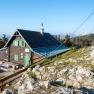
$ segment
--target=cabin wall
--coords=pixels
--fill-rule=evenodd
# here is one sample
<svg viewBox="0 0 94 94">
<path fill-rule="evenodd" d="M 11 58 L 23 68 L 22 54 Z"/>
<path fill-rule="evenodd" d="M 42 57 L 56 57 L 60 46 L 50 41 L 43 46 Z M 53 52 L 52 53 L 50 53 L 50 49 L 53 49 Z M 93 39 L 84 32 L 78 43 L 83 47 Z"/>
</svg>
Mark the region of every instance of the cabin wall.
<svg viewBox="0 0 94 94">
<path fill-rule="evenodd" d="M 4 58 L 3 55 L 4 57 L 3 50 L 0 50 L 0 61 L 3 61 Z"/>
<path fill-rule="evenodd" d="M 13 44 L 13 42 L 10 46 L 10 52 L 9 51 L 9 47 L 5 50 L 0 50 L 0 61 L 8 61 L 9 59 L 8 53 L 9 54 L 10 54 L 10 62 L 14 63 L 17 64 L 15 63 L 24 64 L 24 55 L 27 54 L 31 54 L 30 48 L 29 50 L 29 47 L 28 46 L 24 47 L 14 47 Z M 35 63 L 43 59 L 44 58 L 39 55 L 34 53 L 32 53 L 33 54 L 32 59 L 31 58 L 32 63 Z M 19 58 L 19 60 L 17 63 L 14 59 L 14 55 L 17 54 L 18 54 Z M 27 48 L 30 52 L 26 52 L 26 50 Z M 23 53 L 23 57 L 22 55 Z M 34 61 L 32 61 L 32 60 L 33 60 Z"/>
<path fill-rule="evenodd" d="M 13 45 L 13 41 L 10 46 L 10 62 L 22 64 L 24 64 L 24 58 L 25 54 L 27 54 L 31 55 L 31 51 L 27 45 L 26 44 L 25 42 L 25 47 L 15 46 Z M 15 61 L 14 59 L 15 55 L 18 55 L 18 61 Z M 14 39 L 16 40 L 20 40 L 18 36 L 17 38 Z M 22 39 L 21 38 L 21 40 L 22 40 Z"/>
<path fill-rule="evenodd" d="M 11 62 L 15 64 L 20 64 L 25 65 L 25 56 L 27 55 L 31 56 L 30 57 L 29 63 L 35 63 L 43 59 L 44 58 L 39 55 L 35 53 L 31 52 L 30 48 L 29 47 L 21 36 L 17 35 L 17 36 L 12 39 L 14 40 L 12 40 L 7 48 L 8 49 L 0 50 L 0 61 L 7 61 Z M 21 40 L 24 41 L 25 45 L 24 46 L 20 46 L 18 41 L 18 46 L 15 46 L 13 42 L 16 40 L 19 41 Z M 18 56 L 18 60 L 16 62 L 15 58 L 15 55 Z"/>
<path fill-rule="evenodd" d="M 0 61 L 8 61 L 8 49 L 3 49 L 1 50 L 0 51 Z"/>
<path fill-rule="evenodd" d="M 13 63 L 19 63 L 19 64 L 23 64 L 24 65 L 25 59 L 24 59 L 26 54 L 28 54 L 30 56 L 30 63 L 35 63 L 43 59 L 43 57 L 40 56 L 41 55 L 35 54 L 35 53 L 31 52 L 30 48 L 28 47 L 28 45 L 25 43 L 25 46 L 24 47 L 16 46 L 13 45 L 13 42 L 11 43 L 11 45 L 10 45 L 10 52 L 9 53 L 10 53 L 10 62 L 13 62 Z M 18 62 L 14 60 L 14 55 L 18 55 Z M 14 40 L 24 40 L 21 37 L 17 37 L 13 40 L 14 41 Z M 24 41 L 25 42 L 25 41 Z"/>
<path fill-rule="evenodd" d="M 34 54 L 33 57 L 33 63 L 39 62 L 40 61 L 44 59 L 43 57 L 37 54 Z"/>
</svg>

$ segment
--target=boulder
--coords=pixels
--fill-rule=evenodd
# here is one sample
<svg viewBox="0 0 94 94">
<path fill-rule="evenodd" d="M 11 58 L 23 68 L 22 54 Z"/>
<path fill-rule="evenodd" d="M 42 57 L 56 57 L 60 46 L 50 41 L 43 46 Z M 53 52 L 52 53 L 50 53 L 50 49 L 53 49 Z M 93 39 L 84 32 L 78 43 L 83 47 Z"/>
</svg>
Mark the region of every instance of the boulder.
<svg viewBox="0 0 94 94">
<path fill-rule="evenodd" d="M 44 88 L 49 88 L 49 81 L 39 81 L 39 85 L 42 86 L 46 87 Z"/>
<path fill-rule="evenodd" d="M 6 89 L 1 93 L 4 94 L 13 94 L 12 90 L 8 89 Z"/>
<path fill-rule="evenodd" d="M 67 89 L 69 88 L 60 88 L 57 90 L 57 94 L 73 94 L 73 90 Z"/>
</svg>

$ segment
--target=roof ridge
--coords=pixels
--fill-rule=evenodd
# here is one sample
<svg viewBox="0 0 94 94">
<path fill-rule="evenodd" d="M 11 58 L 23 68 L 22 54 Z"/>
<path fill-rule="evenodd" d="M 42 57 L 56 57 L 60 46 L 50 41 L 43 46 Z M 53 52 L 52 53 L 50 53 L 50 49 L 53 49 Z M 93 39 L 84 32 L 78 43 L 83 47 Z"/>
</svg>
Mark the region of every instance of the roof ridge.
<svg viewBox="0 0 94 94">
<path fill-rule="evenodd" d="M 16 29 L 19 31 L 23 31 L 34 32 L 41 33 L 38 31 L 36 31 L 24 29 Z"/>
</svg>

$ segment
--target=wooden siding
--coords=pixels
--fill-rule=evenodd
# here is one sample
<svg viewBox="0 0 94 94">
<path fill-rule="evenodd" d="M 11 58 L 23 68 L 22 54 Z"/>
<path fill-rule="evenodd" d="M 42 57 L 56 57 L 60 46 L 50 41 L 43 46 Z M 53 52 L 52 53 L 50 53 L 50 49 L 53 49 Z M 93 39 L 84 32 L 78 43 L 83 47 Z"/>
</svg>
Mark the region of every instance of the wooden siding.
<svg viewBox="0 0 94 94">
<path fill-rule="evenodd" d="M 15 46 L 13 45 L 13 41 L 10 46 L 10 60 L 11 62 L 16 63 L 24 64 L 24 55 L 27 54 L 31 54 L 31 51 L 27 45 L 24 46 L 26 47 Z M 17 63 L 14 59 L 14 55 L 17 54 L 18 56 L 18 61 Z M 23 40 L 19 37 L 18 37 L 16 38 L 14 39 L 16 40 Z M 30 51 L 28 52 L 24 51 L 27 49 Z"/>
<path fill-rule="evenodd" d="M 0 61 L 6 61 L 4 60 L 17 64 L 18 63 L 24 65 L 24 60 L 25 54 L 29 54 L 31 59 L 30 62 L 31 63 L 35 63 L 43 59 L 44 58 L 32 52 L 31 51 L 27 44 L 25 43 L 25 46 L 21 47 L 22 46 L 14 46 L 13 41 L 15 40 L 21 41 L 19 40 L 21 40 L 25 42 L 23 39 L 23 38 L 20 37 L 22 36 L 16 35 L 18 36 L 14 38 L 14 39 L 11 43 L 6 50 L 0 50 Z M 18 61 L 15 61 L 14 59 L 14 55 L 18 55 Z M 27 50 L 29 51 L 26 51 Z"/>
<path fill-rule="evenodd" d="M 43 58 L 43 57 L 36 54 L 34 54 L 33 59 L 33 63 L 35 63 L 45 58 Z"/>
<path fill-rule="evenodd" d="M 0 51 L 0 61 L 8 61 L 8 49 L 3 49 L 1 50 Z"/>
</svg>

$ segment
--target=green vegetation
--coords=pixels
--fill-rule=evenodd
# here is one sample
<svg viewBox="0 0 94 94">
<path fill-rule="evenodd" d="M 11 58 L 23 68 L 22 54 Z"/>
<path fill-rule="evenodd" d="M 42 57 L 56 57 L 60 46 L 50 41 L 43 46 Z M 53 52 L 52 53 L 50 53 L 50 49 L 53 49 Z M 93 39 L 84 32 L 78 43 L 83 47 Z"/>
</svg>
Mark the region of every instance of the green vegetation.
<svg viewBox="0 0 94 94">
<path fill-rule="evenodd" d="M 27 73 L 30 78 L 36 78 L 36 74 L 33 72 L 29 72 Z"/>
<path fill-rule="evenodd" d="M 1 39 L 0 37 L 0 48 L 4 47 L 8 40 L 8 38 L 4 33 Z"/>
<path fill-rule="evenodd" d="M 86 60 L 85 56 L 86 57 L 88 58 L 88 56 L 89 52 L 88 47 L 83 47 L 85 48 L 75 49 L 77 48 L 72 48 L 68 51 L 60 55 L 47 59 L 46 59 L 43 61 L 33 64 L 31 67 L 33 67 L 37 65 L 44 66 L 53 66 L 54 62 L 57 62 L 62 61 L 63 62 L 62 66 L 60 65 L 57 66 L 57 69 L 66 68 L 67 67 L 72 68 L 79 65 L 80 66 L 85 67 L 91 69 L 91 71 L 94 71 L 94 64 L 91 63 L 91 60 Z"/>
<path fill-rule="evenodd" d="M 91 46 L 94 44 L 94 34 L 86 34 L 88 35 L 80 36 L 76 37 L 72 39 L 73 45 L 80 46 L 80 47 Z"/>
<path fill-rule="evenodd" d="M 35 63 L 30 67 L 32 68 L 36 66 L 36 65 L 45 66 L 53 65 L 55 63 L 53 62 L 59 61 L 63 59 L 65 59 L 69 58 L 69 55 L 70 57 L 72 53 L 78 50 L 74 48 L 71 48 L 71 50 L 62 54 L 56 56 L 51 58 L 46 59 L 43 61 L 37 62 L 39 63 Z M 63 64 L 67 65 L 67 63 L 65 63 Z M 59 67 L 58 65 L 57 67 Z M 60 67 L 61 67 L 61 66 L 60 65 Z"/>
<path fill-rule="evenodd" d="M 61 55 L 60 58 L 65 59 L 69 58 L 76 55 L 74 54 L 77 54 L 77 49 L 75 48 L 71 48 L 69 51 Z"/>
<path fill-rule="evenodd" d="M 88 34 L 83 36 L 79 36 L 79 38 L 83 40 L 88 40 L 86 39 L 90 40 L 94 40 L 94 34 L 90 33 L 92 34 Z"/>
<path fill-rule="evenodd" d="M 84 36 L 79 36 L 71 38 L 70 39 L 70 35 L 66 35 L 63 40 L 60 41 L 69 47 L 75 47 L 75 45 L 78 49 L 80 47 L 85 47 L 92 46 L 94 43 L 94 34 L 92 32 L 91 34 L 83 35 Z"/>
</svg>

